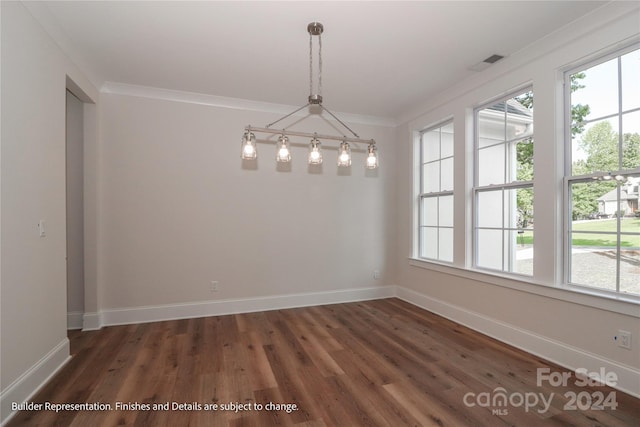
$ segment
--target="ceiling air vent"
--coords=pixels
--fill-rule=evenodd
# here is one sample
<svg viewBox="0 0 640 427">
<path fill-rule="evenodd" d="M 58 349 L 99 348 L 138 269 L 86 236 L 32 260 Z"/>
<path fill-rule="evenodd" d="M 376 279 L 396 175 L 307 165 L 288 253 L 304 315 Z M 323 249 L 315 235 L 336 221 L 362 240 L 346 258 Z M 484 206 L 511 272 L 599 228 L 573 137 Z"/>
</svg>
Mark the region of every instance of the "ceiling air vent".
<svg viewBox="0 0 640 427">
<path fill-rule="evenodd" d="M 494 54 L 480 62 L 470 67 L 469 66 L 469 70 L 476 71 L 481 71 L 487 68 L 491 65 L 495 63 L 504 58 L 504 56 L 498 54 Z"/>
<path fill-rule="evenodd" d="M 493 64 L 498 61 L 504 58 L 504 56 L 496 54 L 494 54 L 482 61 L 483 62 L 491 64 Z"/>
</svg>

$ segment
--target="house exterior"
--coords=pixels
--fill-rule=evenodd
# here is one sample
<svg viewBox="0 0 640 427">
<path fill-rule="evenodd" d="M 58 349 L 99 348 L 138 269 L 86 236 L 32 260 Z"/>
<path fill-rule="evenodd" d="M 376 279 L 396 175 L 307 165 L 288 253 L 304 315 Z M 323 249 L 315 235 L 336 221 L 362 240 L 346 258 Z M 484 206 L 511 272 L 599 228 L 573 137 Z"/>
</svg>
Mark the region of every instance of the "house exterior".
<svg viewBox="0 0 640 427">
<path fill-rule="evenodd" d="M 613 215 L 618 212 L 622 212 L 624 216 L 634 215 L 638 210 L 638 202 L 640 183 L 640 177 L 628 179 L 626 183 L 621 186 L 620 191 L 620 199 L 618 200 L 617 188 L 612 190 L 597 199 L 598 203 L 598 212 L 609 215 Z"/>
</svg>

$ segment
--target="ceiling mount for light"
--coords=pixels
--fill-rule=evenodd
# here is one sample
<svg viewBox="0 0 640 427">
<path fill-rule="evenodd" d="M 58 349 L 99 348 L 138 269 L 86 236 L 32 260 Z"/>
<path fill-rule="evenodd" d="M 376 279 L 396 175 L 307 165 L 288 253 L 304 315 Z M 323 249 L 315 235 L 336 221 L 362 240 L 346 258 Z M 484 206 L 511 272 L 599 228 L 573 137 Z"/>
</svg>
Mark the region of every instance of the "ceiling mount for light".
<svg viewBox="0 0 640 427">
<path fill-rule="evenodd" d="M 318 22 L 313 22 L 308 24 L 307 29 L 308 33 L 313 36 L 315 35 L 317 36 L 322 34 L 324 30 L 324 28 L 322 24 Z"/>
<path fill-rule="evenodd" d="M 309 37 L 309 90 L 308 103 L 262 128 L 246 125 L 242 141 L 242 159 L 253 160 L 257 158 L 256 138 L 254 133 L 265 133 L 274 135 L 279 134 L 276 157 L 277 162 L 291 162 L 291 155 L 288 136 L 312 137 L 308 159 L 310 165 L 322 163 L 322 154 L 319 139 L 340 141 L 338 167 L 347 167 L 351 165 L 351 150 L 348 142 L 368 144 L 367 155 L 364 166 L 368 169 L 374 169 L 378 167 L 377 151 L 374 139 L 368 140 L 362 139 L 332 112 L 322 105 L 322 44 L 321 35 L 324 30 L 323 24 L 316 22 L 308 23 L 307 30 Z M 322 112 L 326 112 L 354 136 L 354 137 L 326 135 L 321 135 L 314 133 L 290 131 L 284 128 L 278 130 L 270 128 L 275 124 L 312 105 L 319 107 Z M 317 85 L 314 92 L 313 65 L 313 36 L 318 38 L 318 56 Z"/>
</svg>

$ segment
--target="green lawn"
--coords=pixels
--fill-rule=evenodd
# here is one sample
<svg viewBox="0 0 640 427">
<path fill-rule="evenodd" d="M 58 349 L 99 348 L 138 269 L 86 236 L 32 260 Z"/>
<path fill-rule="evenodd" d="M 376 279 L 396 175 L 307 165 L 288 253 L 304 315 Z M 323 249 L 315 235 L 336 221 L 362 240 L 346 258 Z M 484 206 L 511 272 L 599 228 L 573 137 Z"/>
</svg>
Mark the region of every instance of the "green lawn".
<svg viewBox="0 0 640 427">
<path fill-rule="evenodd" d="M 573 245 L 578 246 L 616 246 L 616 240 L 614 235 L 591 234 L 590 232 L 607 232 L 616 233 L 616 219 L 611 219 L 607 220 L 598 220 L 574 222 L 573 227 Z M 623 218 L 621 221 L 621 232 L 631 232 L 640 233 L 640 218 Z M 630 247 L 640 247 L 640 234 L 635 235 L 622 235 L 621 246 Z"/>
<path fill-rule="evenodd" d="M 598 220 L 574 222 L 572 228 L 573 229 L 572 242 L 574 246 L 616 246 L 615 234 L 610 235 L 602 234 L 594 234 L 590 232 L 605 232 L 616 233 L 616 219 Z M 624 218 L 621 222 L 621 231 L 640 233 L 640 218 Z M 622 235 L 621 247 L 640 247 L 640 234 L 635 235 Z M 533 232 L 527 231 L 523 234 L 518 236 L 517 241 L 518 244 L 533 244 Z"/>
</svg>

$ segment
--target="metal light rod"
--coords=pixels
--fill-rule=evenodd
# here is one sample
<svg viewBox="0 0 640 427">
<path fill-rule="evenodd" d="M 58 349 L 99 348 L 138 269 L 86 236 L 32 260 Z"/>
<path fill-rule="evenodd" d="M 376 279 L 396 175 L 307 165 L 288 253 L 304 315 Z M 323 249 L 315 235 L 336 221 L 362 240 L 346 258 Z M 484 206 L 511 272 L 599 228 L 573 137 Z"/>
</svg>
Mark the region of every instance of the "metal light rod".
<svg viewBox="0 0 640 427">
<path fill-rule="evenodd" d="M 264 133 L 275 135 L 280 135 L 284 134 L 288 136 L 298 136 L 302 137 L 315 138 L 327 140 L 344 141 L 356 143 L 364 143 L 368 144 L 372 143 L 375 144 L 375 140 L 371 139 L 354 138 L 345 136 L 325 135 L 315 133 L 295 131 L 285 130 L 278 130 L 267 128 L 263 128 L 250 126 L 246 126 L 245 131 L 253 132 Z"/>
<path fill-rule="evenodd" d="M 269 124 L 265 126 L 265 128 L 269 128 L 273 125 L 287 118 L 308 106 L 312 104 L 308 103 L 303 106 L 288 114 Z"/>
</svg>

